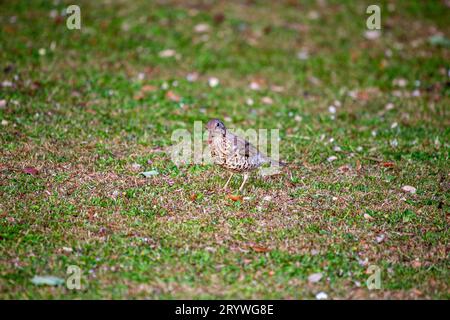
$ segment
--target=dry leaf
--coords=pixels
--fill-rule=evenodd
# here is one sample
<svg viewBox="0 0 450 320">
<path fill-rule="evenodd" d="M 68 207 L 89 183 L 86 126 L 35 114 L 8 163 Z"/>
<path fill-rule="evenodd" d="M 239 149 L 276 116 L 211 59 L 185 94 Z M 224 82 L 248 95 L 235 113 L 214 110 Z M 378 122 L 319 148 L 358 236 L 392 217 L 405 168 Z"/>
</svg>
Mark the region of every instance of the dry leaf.
<svg viewBox="0 0 450 320">
<path fill-rule="evenodd" d="M 356 170 L 359 171 L 361 170 L 362 166 L 360 161 L 358 160 L 356 160 Z"/>
<path fill-rule="evenodd" d="M 158 88 L 152 85 L 145 85 L 141 88 L 141 92 L 146 93 L 156 91 Z"/>
<path fill-rule="evenodd" d="M 241 201 L 242 203 L 243 199 L 242 196 L 238 195 L 233 195 L 229 194 L 228 193 L 227 198 L 233 201 Z"/>
<path fill-rule="evenodd" d="M 381 163 L 382 166 L 386 168 L 393 168 L 395 165 L 395 163 L 391 162 L 385 162 Z"/>
<path fill-rule="evenodd" d="M 216 24 L 218 24 L 222 23 L 225 19 L 225 15 L 222 13 L 218 13 L 214 15 L 213 19 Z"/>
<path fill-rule="evenodd" d="M 181 100 L 180 96 L 179 96 L 172 91 L 167 91 L 166 95 L 165 95 L 167 99 L 168 99 L 175 102 L 179 102 Z"/>
<path fill-rule="evenodd" d="M 262 98 L 261 101 L 263 103 L 269 105 L 273 104 L 273 99 L 267 96 L 266 96 Z"/>
<path fill-rule="evenodd" d="M 197 194 L 194 193 L 193 192 L 190 196 L 191 201 L 195 201 L 197 198 Z"/>
<path fill-rule="evenodd" d="M 259 246 L 252 246 L 251 248 L 256 252 L 263 253 L 272 251 L 270 249 L 265 247 Z"/>
<path fill-rule="evenodd" d="M 417 260 L 414 260 L 411 264 L 412 267 L 415 268 L 419 268 L 423 265 L 422 264 L 419 260 L 415 259 Z"/>
<path fill-rule="evenodd" d="M 171 49 L 167 49 L 165 50 L 164 50 L 160 52 L 159 51 L 159 56 L 162 58 L 167 58 L 172 57 L 176 55 L 176 51 Z"/>
<path fill-rule="evenodd" d="M 143 99 L 145 95 L 141 92 L 139 92 L 135 94 L 133 98 L 135 99 L 133 100 L 141 100 Z"/>
<path fill-rule="evenodd" d="M 36 176 L 39 172 L 36 168 L 32 167 L 27 167 L 23 169 L 23 172 L 31 175 Z"/>
</svg>

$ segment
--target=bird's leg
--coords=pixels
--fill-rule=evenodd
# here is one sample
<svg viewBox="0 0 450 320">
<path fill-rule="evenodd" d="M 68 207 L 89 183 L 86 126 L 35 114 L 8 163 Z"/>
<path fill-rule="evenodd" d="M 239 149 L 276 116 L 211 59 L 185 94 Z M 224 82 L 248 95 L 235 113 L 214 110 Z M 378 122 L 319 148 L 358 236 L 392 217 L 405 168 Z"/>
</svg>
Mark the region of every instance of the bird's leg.
<svg viewBox="0 0 450 320">
<path fill-rule="evenodd" d="M 224 187 L 222 188 L 225 189 L 227 188 L 229 183 L 230 183 L 232 176 L 233 178 L 234 173 L 231 173 L 231 174 Z"/>
<path fill-rule="evenodd" d="M 239 189 L 239 193 L 240 192 L 242 191 L 245 184 L 249 177 L 249 174 L 248 173 L 244 173 L 243 176 L 243 181 Z"/>
</svg>

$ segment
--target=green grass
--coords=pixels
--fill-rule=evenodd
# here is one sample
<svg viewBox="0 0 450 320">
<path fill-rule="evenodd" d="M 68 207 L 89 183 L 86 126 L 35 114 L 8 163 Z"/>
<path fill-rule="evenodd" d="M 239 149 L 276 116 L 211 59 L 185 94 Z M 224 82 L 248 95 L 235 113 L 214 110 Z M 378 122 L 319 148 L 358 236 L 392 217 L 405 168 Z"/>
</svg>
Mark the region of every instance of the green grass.
<svg viewBox="0 0 450 320">
<path fill-rule="evenodd" d="M 145 298 L 164 299 L 187 298 L 237 298 L 314 299 L 317 293 L 324 290 L 330 298 L 449 299 L 449 136 L 449 48 L 432 46 L 427 39 L 438 32 L 449 38 L 450 11 L 442 1 L 397 1 L 394 8 L 382 0 L 382 30 L 378 40 L 364 38 L 367 1 L 327 1 L 323 7 L 314 1 L 244 2 L 232 1 L 192 5 L 177 0 L 161 4 L 143 1 L 81 1 L 82 30 L 67 30 L 64 19 L 49 16 L 53 9 L 60 13 L 71 1 L 3 1 L 0 5 L 0 82 L 12 82 L 12 86 L 0 86 L 0 172 L 0 299 Z M 168 153 L 172 132 L 177 129 L 193 130 L 194 121 L 206 121 L 217 116 L 232 128 L 280 128 L 280 154 L 291 166 L 275 177 L 252 177 L 240 201 L 232 202 L 220 189 L 228 175 L 219 168 L 208 165 L 175 166 Z M 82 271 L 82 290 L 32 285 L 34 275 L 54 275 L 65 279 L 68 265 L 78 265 Z M 366 288 L 368 265 L 380 266 L 382 289 L 373 291 Z M 203 34 L 193 31 L 198 23 L 209 23 L 210 30 Z M 163 58 L 158 54 L 165 49 L 174 49 L 178 57 Z M 308 283 L 308 275 L 319 272 L 324 275 L 318 283 Z M 138 172 L 158 169 L 159 175 L 145 179 Z M 408 184 L 418 189 L 415 194 L 404 193 L 401 188 Z M 209 77 L 218 77 L 220 85 L 212 89 L 208 84 Z M 249 89 L 251 80 L 262 83 L 259 92 Z M 26 166 L 39 169 L 35 176 L 22 172 Z M 327 107 L 340 101 L 333 119 Z M 297 59 L 298 51 L 307 50 L 308 60 Z M 186 76 L 195 71 L 200 77 L 191 83 Z M 153 85 L 155 90 L 140 94 L 144 85 Z M 167 97 L 168 90 L 181 98 L 175 102 Z M 232 188 L 237 190 L 242 178 L 234 178 Z M 273 99 L 272 105 L 262 103 L 265 96 Z M 397 86 L 398 78 L 407 80 L 404 87 Z M 390 111 L 384 108 L 389 102 L 395 106 Z"/>
</svg>

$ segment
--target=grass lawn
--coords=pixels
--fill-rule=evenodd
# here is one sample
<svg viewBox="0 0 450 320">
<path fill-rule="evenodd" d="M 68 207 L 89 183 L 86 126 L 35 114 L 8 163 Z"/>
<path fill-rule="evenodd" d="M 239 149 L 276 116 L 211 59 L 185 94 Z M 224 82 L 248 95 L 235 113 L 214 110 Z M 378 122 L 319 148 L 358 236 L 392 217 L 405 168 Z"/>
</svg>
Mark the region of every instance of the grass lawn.
<svg viewBox="0 0 450 320">
<path fill-rule="evenodd" d="M 68 30 L 61 12 L 74 1 L 4 1 L 0 3 L 0 299 L 194 298 L 314 299 L 322 291 L 330 299 L 368 298 L 389 299 L 450 299 L 449 245 L 450 199 L 449 143 L 450 133 L 449 1 L 380 1 L 382 31 L 366 31 L 366 8 L 375 1 L 137 1 L 75 1 L 81 8 L 81 30 Z M 192 164 L 176 167 L 168 152 L 175 129 L 193 130 L 194 122 L 220 117 L 228 127 L 280 129 L 280 157 L 290 164 L 281 174 L 268 177 L 252 176 L 240 200 L 233 202 L 221 188 L 229 174 L 217 166 Z M 66 279 L 69 265 L 77 265 L 82 271 L 82 290 L 71 290 L 64 286 L 34 285 L 32 277 L 50 275 Z M 370 264 L 380 268 L 381 289 L 369 290 L 366 284 Z M 138 172 L 156 170 L 160 174 L 146 178 Z M 241 176 L 231 182 L 234 191 L 240 186 Z M 401 189 L 406 186 L 415 187 L 415 193 Z M 211 78 L 218 78 L 218 86 L 211 86 Z"/>
</svg>

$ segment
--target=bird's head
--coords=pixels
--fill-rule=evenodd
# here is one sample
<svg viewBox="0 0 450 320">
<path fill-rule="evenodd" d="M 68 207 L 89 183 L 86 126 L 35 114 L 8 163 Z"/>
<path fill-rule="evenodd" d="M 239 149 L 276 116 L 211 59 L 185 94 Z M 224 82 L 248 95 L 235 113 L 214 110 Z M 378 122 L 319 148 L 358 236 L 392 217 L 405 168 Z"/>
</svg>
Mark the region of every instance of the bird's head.
<svg viewBox="0 0 450 320">
<path fill-rule="evenodd" d="M 217 119 L 213 119 L 209 121 L 206 126 L 208 131 L 211 136 L 215 136 L 224 135 L 226 134 L 226 130 L 225 126 L 222 121 L 221 121 Z"/>
</svg>

